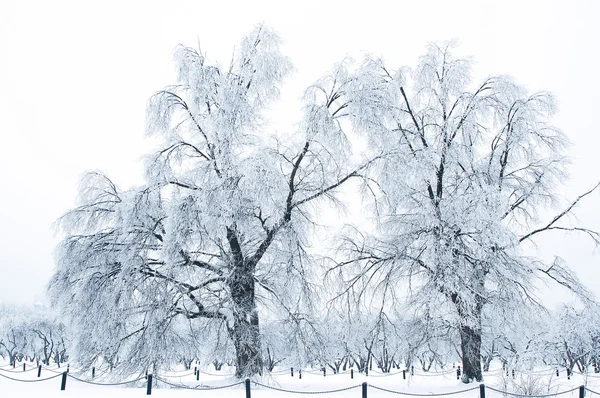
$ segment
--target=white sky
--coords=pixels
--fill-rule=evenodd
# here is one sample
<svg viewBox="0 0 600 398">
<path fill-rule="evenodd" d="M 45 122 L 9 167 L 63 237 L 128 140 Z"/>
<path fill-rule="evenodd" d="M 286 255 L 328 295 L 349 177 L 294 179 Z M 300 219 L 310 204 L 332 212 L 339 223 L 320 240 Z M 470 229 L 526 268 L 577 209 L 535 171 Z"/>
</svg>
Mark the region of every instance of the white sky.
<svg viewBox="0 0 600 398">
<path fill-rule="evenodd" d="M 114 1 L 22 1 L 0 0 L 0 302 L 30 304 L 44 299 L 44 287 L 53 270 L 53 250 L 58 238 L 53 235 L 52 223 L 74 205 L 78 179 L 87 170 L 102 170 L 123 187 L 142 183 L 141 157 L 151 146 L 144 138 L 144 113 L 146 100 L 154 91 L 174 82 L 172 50 L 179 43 L 195 47 L 199 41 L 209 58 L 228 64 L 235 44 L 259 21 L 276 29 L 284 41 L 283 51 L 292 58 L 297 70 L 284 89 L 282 100 L 274 109 L 278 130 L 292 129 L 298 116 L 300 96 L 306 86 L 331 69 L 332 65 L 348 55 L 358 59 L 366 52 L 384 57 L 390 67 L 414 66 L 429 40 L 460 39 L 459 55 L 473 55 L 477 62 L 474 75 L 510 74 L 531 90 L 547 89 L 556 95 L 560 109 L 554 123 L 566 132 L 572 143 L 571 179 L 561 192 L 570 199 L 600 180 L 598 163 L 600 88 L 598 57 L 600 2 L 594 1 L 338 1 L 255 2 L 205 1 L 152 2 Z M 592 256 L 593 246 L 583 238 L 566 239 L 561 233 L 539 242 L 546 259 L 557 253 L 566 258 L 596 294 L 600 297 L 599 256 Z M 582 225 L 600 230 L 599 194 L 586 200 L 577 212 Z"/>
</svg>

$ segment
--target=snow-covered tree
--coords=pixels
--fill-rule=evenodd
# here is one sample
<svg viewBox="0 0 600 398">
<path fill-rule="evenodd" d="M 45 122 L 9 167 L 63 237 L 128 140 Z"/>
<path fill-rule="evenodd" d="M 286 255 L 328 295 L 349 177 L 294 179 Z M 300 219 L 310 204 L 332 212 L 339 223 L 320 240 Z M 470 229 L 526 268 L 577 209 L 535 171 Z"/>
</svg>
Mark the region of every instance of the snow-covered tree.
<svg viewBox="0 0 600 398">
<path fill-rule="evenodd" d="M 594 306 L 587 306 L 582 309 L 578 310 L 569 305 L 564 305 L 553 313 L 548 326 L 549 334 L 546 347 L 547 353 L 551 355 L 549 359 L 554 359 L 554 364 L 573 370 L 575 366 L 579 372 L 584 373 L 588 371 L 590 366 L 597 367 L 600 356 L 600 324 L 598 316 L 598 308 Z"/>
<path fill-rule="evenodd" d="M 393 71 L 387 68 L 382 60 L 368 59 L 354 71 L 346 70 L 333 96 L 352 117 L 353 125 L 365 134 L 372 153 L 391 152 L 377 167 L 374 175 L 381 189 L 377 196 L 378 229 L 376 233 L 350 232 L 342 247 L 350 261 L 341 262 L 335 269 L 346 269 L 347 292 L 365 289 L 365 281 L 387 296 L 406 297 L 411 308 L 429 313 L 455 326 L 459 335 L 465 382 L 482 379 L 481 366 L 482 315 L 485 306 L 495 305 L 509 312 L 535 300 L 534 285 L 539 278 L 552 280 L 587 298 L 589 294 L 560 259 L 548 265 L 524 254 L 524 246 L 541 233 L 553 230 L 583 232 L 598 243 L 598 233 L 566 224 L 566 218 L 580 200 L 599 186 L 578 197 L 547 222 L 540 218 L 544 210 L 557 205 L 557 188 L 565 174 L 567 138 L 548 122 L 555 111 L 554 99 L 546 92 L 530 94 L 506 76 L 489 77 L 475 86 L 470 79 L 470 60 L 454 58 L 449 44 L 442 46 L 431 44 L 413 72 L 406 68 Z"/>
<path fill-rule="evenodd" d="M 25 325 L 27 319 L 21 311 L 15 307 L 3 307 L 0 308 L 0 349 L 3 357 L 6 356 L 11 364 L 15 364 L 17 358 L 23 356 L 27 350 L 31 335 Z"/>
<path fill-rule="evenodd" d="M 323 81 L 307 90 L 305 116 L 295 133 L 279 137 L 267 134 L 269 104 L 278 97 L 282 81 L 292 69 L 290 61 L 279 52 L 279 37 L 262 25 L 243 39 L 227 69 L 211 63 L 198 50 L 181 46 L 175 52 L 177 83 L 154 94 L 147 104 L 147 133 L 161 141 L 159 148 L 147 158 L 146 185 L 122 191 L 107 176 L 89 172 L 82 181 L 78 206 L 62 217 L 59 224 L 66 236 L 57 248 L 57 269 L 49 288 L 52 297 L 69 319 L 80 356 L 92 352 L 118 358 L 126 370 L 166 365 L 184 324 L 203 320 L 224 325 L 235 348 L 237 377 L 251 376 L 263 372 L 259 317 L 262 305 L 274 313 L 285 314 L 301 323 L 310 309 L 307 297 L 311 289 L 307 254 L 304 249 L 314 217 L 314 204 L 321 199 L 334 199 L 337 188 L 359 173 L 369 162 L 359 165 L 350 154 L 350 146 L 338 120 L 345 112 L 334 93 L 325 90 Z"/>
<path fill-rule="evenodd" d="M 9 362 L 14 364 L 16 360 L 40 361 L 48 365 L 52 359 L 58 364 L 67 360 L 67 339 L 65 327 L 50 309 L 41 307 L 32 308 L 17 306 L 1 306 L 0 311 L 0 356 L 8 358 Z"/>
</svg>

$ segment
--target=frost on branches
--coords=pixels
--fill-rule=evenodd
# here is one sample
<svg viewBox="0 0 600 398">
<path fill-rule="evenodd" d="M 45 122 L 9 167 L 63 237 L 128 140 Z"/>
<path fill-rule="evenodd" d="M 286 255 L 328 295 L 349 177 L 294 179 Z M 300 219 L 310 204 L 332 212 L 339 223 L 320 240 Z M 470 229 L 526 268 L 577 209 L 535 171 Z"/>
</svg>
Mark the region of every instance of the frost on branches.
<svg viewBox="0 0 600 398">
<path fill-rule="evenodd" d="M 534 287 L 536 279 L 552 279 L 585 298 L 590 296 L 561 260 L 548 265 L 523 254 L 523 245 L 541 232 L 556 229 L 587 233 L 598 244 L 597 232 L 565 225 L 565 217 L 580 200 L 599 186 L 582 195 L 549 221 L 539 219 L 540 210 L 556 204 L 556 188 L 564 174 L 566 137 L 548 122 L 555 111 L 553 96 L 543 92 L 531 94 L 505 76 L 491 77 L 475 85 L 470 81 L 470 60 L 453 58 L 449 45 L 430 45 L 415 70 L 389 70 L 381 60 L 368 59 L 353 72 L 347 72 L 338 96 L 349 106 L 344 110 L 352 114 L 355 126 L 365 133 L 373 154 L 388 150 L 391 154 L 378 163 L 373 176 L 379 183 L 377 233 L 367 234 L 356 228 L 347 234 L 342 247 L 346 260 L 330 270 L 330 274 L 340 273 L 348 282 L 344 293 L 373 300 L 378 294 L 389 301 L 399 296 L 407 298 L 406 307 L 417 315 L 439 319 L 455 327 L 459 334 L 465 382 L 482 380 L 481 363 L 482 323 L 487 307 L 509 320 L 525 305 L 535 305 Z M 364 296 L 366 287 L 375 287 L 374 293 Z"/>
<path fill-rule="evenodd" d="M 175 56 L 178 83 L 152 95 L 147 108 L 147 133 L 160 138 L 161 146 L 146 159 L 146 186 L 121 190 L 105 175 L 90 172 L 82 180 L 78 206 L 61 217 L 59 224 L 65 235 L 57 250 L 57 270 L 49 286 L 50 293 L 70 321 L 77 354 L 90 367 L 96 357 L 112 358 L 125 373 L 173 363 L 177 357 L 177 347 L 191 341 L 202 343 L 202 333 L 216 323 L 225 327 L 234 346 L 236 374 L 239 378 L 263 373 L 263 365 L 259 322 L 260 304 L 285 314 L 298 323 L 305 321 L 311 283 L 304 247 L 313 216 L 312 207 L 319 199 L 335 199 L 336 189 L 368 166 L 370 162 L 356 163 L 339 120 L 349 114 L 320 82 L 308 91 L 304 118 L 298 131 L 283 142 L 264 132 L 267 106 L 278 96 L 281 83 L 292 69 L 290 61 L 280 54 L 277 35 L 260 26 L 242 41 L 228 69 L 211 64 L 193 48 L 178 47 Z"/>
</svg>

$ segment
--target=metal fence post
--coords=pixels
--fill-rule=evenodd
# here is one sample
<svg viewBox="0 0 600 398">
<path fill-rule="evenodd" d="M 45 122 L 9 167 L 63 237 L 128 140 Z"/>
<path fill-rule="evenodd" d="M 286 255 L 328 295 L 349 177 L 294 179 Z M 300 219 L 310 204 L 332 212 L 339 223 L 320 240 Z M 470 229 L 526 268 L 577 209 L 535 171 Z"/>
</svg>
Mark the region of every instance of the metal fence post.
<svg viewBox="0 0 600 398">
<path fill-rule="evenodd" d="M 326 375 L 326 367 L 324 367 L 322 368 L 323 374 L 324 378 Z"/>
<path fill-rule="evenodd" d="M 585 396 L 585 386 L 583 385 L 582 384 L 579 388 L 579 398 L 584 398 Z"/>
<path fill-rule="evenodd" d="M 351 379 L 355 378 L 354 377 L 354 371 L 355 370 L 351 369 L 351 373 L 350 373 L 351 375 Z"/>
<path fill-rule="evenodd" d="M 26 363 L 23 363 L 23 372 L 27 371 L 26 370 Z"/>
<path fill-rule="evenodd" d="M 147 390 L 146 394 L 149 395 L 151 395 L 152 391 L 152 382 L 153 376 L 152 374 L 148 374 L 147 377 Z"/>
<path fill-rule="evenodd" d="M 405 368 L 402 372 L 403 376 L 403 380 L 406 380 L 406 372 Z"/>
<path fill-rule="evenodd" d="M 38 378 L 42 376 L 41 375 L 42 365 L 39 365 L 38 368 L 38 372 L 37 376 Z"/>
<path fill-rule="evenodd" d="M 64 391 L 66 389 L 67 373 L 66 371 L 62 373 L 61 387 L 61 391 Z"/>
<path fill-rule="evenodd" d="M 367 384 L 368 383 L 364 382 L 362 384 L 362 398 L 367 398 Z"/>
<path fill-rule="evenodd" d="M 95 367 L 93 367 L 92 370 L 92 379 L 96 378 L 95 377 Z"/>
<path fill-rule="evenodd" d="M 251 388 L 250 379 L 246 377 L 245 382 L 246 398 L 251 398 Z"/>
<path fill-rule="evenodd" d="M 300 368 L 298 372 L 299 376 L 299 379 L 302 379 L 302 371 Z"/>
<path fill-rule="evenodd" d="M 485 398 L 485 386 L 484 384 L 480 384 L 480 398 Z"/>
<path fill-rule="evenodd" d="M 294 375 L 294 369 L 292 366 L 290 369 L 291 373 L 291 377 L 295 376 Z"/>
</svg>

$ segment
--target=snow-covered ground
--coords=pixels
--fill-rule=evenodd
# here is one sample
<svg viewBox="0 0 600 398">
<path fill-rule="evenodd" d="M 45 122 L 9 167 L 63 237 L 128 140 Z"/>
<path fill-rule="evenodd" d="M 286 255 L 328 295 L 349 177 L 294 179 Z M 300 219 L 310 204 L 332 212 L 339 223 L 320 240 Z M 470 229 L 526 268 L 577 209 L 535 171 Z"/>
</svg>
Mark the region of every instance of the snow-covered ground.
<svg viewBox="0 0 600 398">
<path fill-rule="evenodd" d="M 450 397 L 461 398 L 479 398 L 480 392 L 478 383 L 466 385 L 457 380 L 455 368 L 437 373 L 425 373 L 416 371 L 413 377 L 407 371 L 407 379 L 403 381 L 402 372 L 396 371 L 388 376 L 372 370 L 369 377 L 355 372 L 352 380 L 349 372 L 334 375 L 329 372 L 325 378 L 318 370 L 304 370 L 300 381 L 297 370 L 292 378 L 288 369 L 280 369 L 269 376 L 263 377 L 260 383 L 274 388 L 300 392 L 322 392 L 353 387 L 347 390 L 318 395 L 332 398 L 351 397 L 361 398 L 362 394 L 361 383 L 368 383 L 368 397 L 394 397 L 399 395 L 392 392 L 378 390 L 377 387 L 408 395 L 414 394 L 423 395 L 452 393 Z M 126 386 L 108 386 L 88 384 L 68 376 L 65 392 L 60 390 L 63 367 L 59 369 L 55 366 L 44 368 L 40 379 L 37 378 L 37 370 L 33 367 L 22 373 L 22 367 L 13 368 L 6 365 L 0 367 L 0 397 L 12 396 L 26 397 L 41 396 L 45 398 L 62 397 L 108 397 L 112 398 L 146 396 L 146 383 L 144 379 Z M 508 384 L 508 391 L 524 394 L 529 391 L 539 395 L 555 394 L 574 389 L 573 391 L 560 394 L 560 398 L 579 398 L 578 386 L 585 385 L 591 390 L 600 391 L 600 374 L 581 375 L 576 373 L 569 381 L 563 368 L 558 378 L 552 368 L 539 369 L 528 375 L 517 372 L 515 379 L 505 376 L 497 365 L 491 371 L 484 374 L 486 389 L 486 398 L 501 398 L 510 396 L 492 390 L 490 387 L 503 391 Z M 201 373 L 198 382 L 192 371 L 167 372 L 158 378 L 178 386 L 196 387 L 200 385 L 215 387 L 227 386 L 239 382 L 228 372 L 217 372 L 211 369 Z M 233 387 L 215 390 L 195 390 L 175 388 L 159 381 L 153 385 L 152 396 L 162 397 L 245 398 L 245 388 L 243 383 Z M 299 394 L 262 387 L 253 383 L 251 393 L 253 398 L 268 398 L 293 397 Z M 116 382 L 99 373 L 93 382 L 102 383 Z M 85 380 L 91 379 L 89 372 L 85 375 L 71 369 L 70 375 Z M 598 398 L 589 389 L 586 394 L 586 398 Z M 6 378 L 28 380 L 31 382 L 20 382 Z"/>
</svg>

